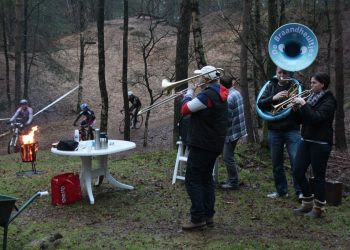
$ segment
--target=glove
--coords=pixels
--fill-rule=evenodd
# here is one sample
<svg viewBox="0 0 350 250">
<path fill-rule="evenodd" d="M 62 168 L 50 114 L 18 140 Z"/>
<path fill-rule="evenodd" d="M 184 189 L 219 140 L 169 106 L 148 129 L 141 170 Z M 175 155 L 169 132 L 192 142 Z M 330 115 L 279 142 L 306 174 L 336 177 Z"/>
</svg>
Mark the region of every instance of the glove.
<svg viewBox="0 0 350 250">
<path fill-rule="evenodd" d="M 76 123 L 73 123 L 73 126 L 77 126 Z"/>
</svg>

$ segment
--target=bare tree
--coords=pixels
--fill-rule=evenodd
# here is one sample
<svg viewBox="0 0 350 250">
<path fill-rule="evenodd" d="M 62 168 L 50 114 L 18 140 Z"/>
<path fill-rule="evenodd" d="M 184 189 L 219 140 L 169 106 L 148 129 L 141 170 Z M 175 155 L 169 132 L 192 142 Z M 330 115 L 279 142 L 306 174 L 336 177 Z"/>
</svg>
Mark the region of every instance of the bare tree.
<svg viewBox="0 0 350 250">
<path fill-rule="evenodd" d="M 150 78 L 151 76 L 148 61 L 150 57 L 154 52 L 158 43 L 169 34 L 166 32 L 158 36 L 156 34 L 156 30 L 159 24 L 165 22 L 165 20 L 153 20 L 151 17 L 148 29 L 148 35 L 145 39 L 141 41 L 141 47 L 143 63 L 144 67 L 143 74 L 143 81 L 141 84 L 145 86 L 149 95 L 150 99 L 150 106 L 163 95 L 161 94 L 154 94 L 150 84 Z M 143 145 L 145 148 L 148 144 L 148 131 L 150 114 L 151 110 L 146 113 L 144 136 Z"/>
<path fill-rule="evenodd" d="M 191 17 L 191 1 L 182 0 L 180 10 L 180 19 L 178 27 L 177 38 L 176 52 L 175 67 L 175 80 L 177 81 L 182 80 L 188 78 L 188 70 L 189 62 L 188 58 L 189 44 L 190 33 Z M 178 122 L 180 118 L 180 113 L 181 101 L 179 97 L 174 100 L 174 105 L 173 136 L 173 145 L 176 145 L 176 141 L 177 141 L 179 137 Z M 179 91 L 186 88 L 188 84 L 184 84 L 174 90 Z"/>
<path fill-rule="evenodd" d="M 8 48 L 7 37 L 6 28 L 6 24 L 5 9 L 4 0 L 1 0 L 1 20 L 2 24 L 3 40 L 4 54 L 6 69 L 5 77 L 6 91 L 7 98 L 8 104 L 8 110 L 11 110 L 11 96 L 10 91 L 9 72 L 9 63 Z"/>
<path fill-rule="evenodd" d="M 337 106 L 335 120 L 335 145 L 338 150 L 346 150 L 347 148 L 345 133 L 344 118 L 344 76 L 343 72 L 344 68 L 343 61 L 343 37 L 342 32 L 343 32 L 341 19 L 342 15 L 342 0 L 335 0 L 334 5 L 334 31 L 337 36 L 335 40 L 335 90 L 336 94 Z"/>
<path fill-rule="evenodd" d="M 248 82 L 247 80 L 248 66 L 248 53 L 247 48 L 243 43 L 241 47 L 240 60 L 241 67 L 240 78 L 241 85 L 243 100 L 244 98 L 244 110 L 248 136 L 248 142 L 252 143 L 255 142 L 255 138 L 254 134 L 251 110 L 251 106 L 250 102 Z M 250 12 L 251 4 L 251 0 L 246 0 L 243 4 L 242 27 L 243 25 L 241 36 L 243 41 L 247 43 L 249 36 L 248 37 L 249 31 Z"/>
<path fill-rule="evenodd" d="M 195 57 L 197 64 L 197 68 L 201 68 L 207 65 L 207 63 L 205 57 L 204 49 L 202 39 L 202 32 L 200 20 L 199 4 L 199 0 L 192 0 L 192 30 L 194 41 L 194 47 Z"/>
<path fill-rule="evenodd" d="M 98 47 L 98 52 L 99 64 L 98 73 L 99 81 L 99 85 L 101 96 L 102 103 L 101 116 L 100 127 L 101 131 L 103 131 L 107 132 L 108 126 L 108 110 L 109 106 L 108 99 L 108 95 L 106 86 L 105 73 L 105 62 L 104 39 L 104 13 L 105 1 L 103 0 L 98 0 L 97 7 L 97 25 Z"/>
<path fill-rule="evenodd" d="M 22 34 L 23 26 L 23 0 L 16 0 L 16 5 L 15 9 L 16 13 L 16 22 L 15 43 L 15 99 L 15 103 L 19 103 L 19 101 L 22 97 L 21 78 L 21 62 L 22 44 L 22 40 L 23 32 Z"/>
<path fill-rule="evenodd" d="M 124 26 L 123 35 L 123 51 L 122 82 L 123 99 L 124 105 L 124 114 L 125 118 L 124 119 L 125 123 L 124 124 L 124 140 L 130 140 L 130 114 L 129 116 L 130 110 L 129 112 L 128 89 L 127 76 L 128 72 L 127 67 L 128 69 L 128 22 L 129 18 L 128 9 L 128 0 L 124 0 L 124 23 L 123 28 Z"/>
<path fill-rule="evenodd" d="M 330 13 L 328 4 L 328 0 L 324 0 L 325 10 L 325 14 L 327 22 L 327 28 L 326 33 L 327 33 L 329 37 L 328 36 L 327 47 L 327 53 L 326 60 L 327 72 L 330 76 L 331 57 L 331 53 L 332 35 L 332 29 L 330 17 Z"/>
<path fill-rule="evenodd" d="M 77 106 L 76 111 L 79 112 L 80 110 L 80 105 L 82 101 L 82 97 L 83 91 L 82 84 L 84 68 L 85 56 L 85 47 L 86 43 L 84 33 L 85 27 L 86 29 L 85 10 L 85 1 L 83 0 L 78 0 L 79 18 L 79 39 L 80 51 L 79 68 L 79 72 L 78 83 L 79 87 L 78 92 Z"/>
</svg>

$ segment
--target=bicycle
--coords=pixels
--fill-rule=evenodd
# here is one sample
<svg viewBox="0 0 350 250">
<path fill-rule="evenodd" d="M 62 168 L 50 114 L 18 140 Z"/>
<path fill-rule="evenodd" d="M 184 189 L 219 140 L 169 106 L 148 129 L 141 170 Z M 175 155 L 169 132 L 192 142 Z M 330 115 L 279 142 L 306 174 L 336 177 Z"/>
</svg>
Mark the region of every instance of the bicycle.
<svg viewBox="0 0 350 250">
<path fill-rule="evenodd" d="M 135 126 L 134 128 L 137 129 L 141 128 L 141 127 L 143 123 L 143 118 L 142 114 L 137 114 Z M 120 123 L 119 126 L 119 131 L 122 135 L 124 133 L 125 123 L 125 118 L 123 118 Z M 134 118 L 134 114 L 131 112 L 129 113 L 130 117 L 130 127 L 134 126 L 133 125 Z M 121 110 L 122 115 L 124 111 L 125 110 Z"/>
<path fill-rule="evenodd" d="M 93 131 L 94 129 L 90 126 L 89 125 L 87 130 L 86 127 L 88 125 L 80 125 L 79 133 L 79 137 L 81 141 L 92 140 L 94 140 L 94 136 Z"/>
<path fill-rule="evenodd" d="M 23 124 L 20 122 L 18 121 L 22 120 L 20 118 L 16 118 L 15 121 L 11 122 L 9 125 L 12 135 L 8 143 L 8 154 L 14 153 L 18 153 L 20 149 L 20 133 L 23 127 Z"/>
</svg>

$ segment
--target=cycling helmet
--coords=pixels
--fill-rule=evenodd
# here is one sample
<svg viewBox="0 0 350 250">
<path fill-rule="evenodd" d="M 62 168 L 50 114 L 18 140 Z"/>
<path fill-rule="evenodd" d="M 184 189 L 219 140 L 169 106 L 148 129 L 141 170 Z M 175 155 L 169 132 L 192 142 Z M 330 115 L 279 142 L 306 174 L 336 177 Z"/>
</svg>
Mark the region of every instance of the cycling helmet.
<svg viewBox="0 0 350 250">
<path fill-rule="evenodd" d="M 87 103 L 83 103 L 80 105 L 80 109 L 83 110 L 89 108 Z"/>
<path fill-rule="evenodd" d="M 128 91 L 128 96 L 132 96 L 133 94 L 133 92 L 132 91 Z"/>
<path fill-rule="evenodd" d="M 23 105 L 28 104 L 28 100 L 24 99 L 20 100 L 19 104 L 20 102 L 20 105 Z"/>
</svg>

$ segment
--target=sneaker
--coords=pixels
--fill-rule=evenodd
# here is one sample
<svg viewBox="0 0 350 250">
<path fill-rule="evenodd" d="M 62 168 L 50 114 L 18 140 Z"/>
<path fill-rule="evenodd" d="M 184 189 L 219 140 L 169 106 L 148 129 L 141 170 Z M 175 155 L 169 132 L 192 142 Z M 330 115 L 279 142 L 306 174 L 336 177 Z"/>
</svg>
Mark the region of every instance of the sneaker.
<svg viewBox="0 0 350 250">
<path fill-rule="evenodd" d="M 183 224 L 182 227 L 183 230 L 189 230 L 187 231 L 199 229 L 204 227 L 206 225 L 206 221 L 201 222 L 197 223 L 193 223 L 191 220 L 190 222 Z"/>
<path fill-rule="evenodd" d="M 288 193 L 287 193 L 283 195 L 278 194 L 277 192 L 274 192 L 267 195 L 268 198 L 274 198 L 272 199 L 279 198 L 288 197 Z"/>
<path fill-rule="evenodd" d="M 225 183 L 221 185 L 222 190 L 223 189 L 238 190 L 238 185 L 233 185 L 229 183 Z"/>
</svg>

